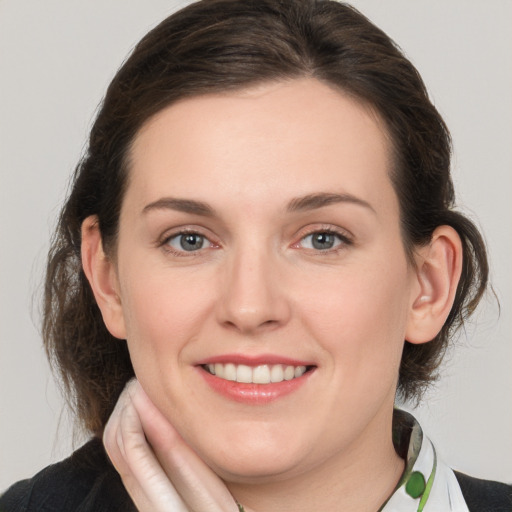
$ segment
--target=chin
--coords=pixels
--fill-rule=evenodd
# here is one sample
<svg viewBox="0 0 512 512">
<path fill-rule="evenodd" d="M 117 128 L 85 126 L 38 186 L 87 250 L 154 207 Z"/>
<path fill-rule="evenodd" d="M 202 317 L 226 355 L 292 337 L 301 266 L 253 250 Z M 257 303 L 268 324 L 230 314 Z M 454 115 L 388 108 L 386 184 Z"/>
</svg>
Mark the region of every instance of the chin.
<svg viewBox="0 0 512 512">
<path fill-rule="evenodd" d="M 218 475 L 226 481 L 241 482 L 261 482 L 283 478 L 291 472 L 296 472 L 305 455 L 305 448 L 296 435 L 292 435 L 284 429 L 270 429 L 244 428 L 242 432 L 227 428 L 224 435 L 220 436 L 211 435 L 208 439 L 203 439 L 197 444 L 190 440 L 191 444 L 195 444 L 199 454 Z M 216 439 L 215 445 L 211 442 Z"/>
<path fill-rule="evenodd" d="M 286 459 L 284 455 L 280 454 L 279 459 L 275 457 L 264 460 L 258 459 L 247 460 L 226 458 L 210 465 L 218 476 L 227 482 L 251 484 L 260 484 L 284 480 L 295 474 L 299 473 L 297 463 Z"/>
</svg>

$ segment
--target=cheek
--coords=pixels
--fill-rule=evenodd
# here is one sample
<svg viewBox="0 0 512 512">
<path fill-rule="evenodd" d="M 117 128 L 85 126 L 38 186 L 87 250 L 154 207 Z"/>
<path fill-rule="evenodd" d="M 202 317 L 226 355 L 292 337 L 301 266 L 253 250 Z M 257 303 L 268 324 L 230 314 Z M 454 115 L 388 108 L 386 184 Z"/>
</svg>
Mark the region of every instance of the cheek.
<svg viewBox="0 0 512 512">
<path fill-rule="evenodd" d="M 307 282 L 297 304 L 301 309 L 305 327 L 335 361 L 335 365 L 352 374 L 372 372 L 394 374 L 401 358 L 407 319 L 409 279 L 406 262 L 393 268 L 383 268 L 373 265 L 331 275 L 323 280 L 316 278 L 315 285 Z"/>
<path fill-rule="evenodd" d="M 190 359 L 187 355 L 201 337 L 201 331 L 208 321 L 210 308 L 212 301 L 206 292 L 203 278 L 187 279 L 174 275 L 170 280 L 169 271 L 149 272 L 138 271 L 133 278 L 125 281 L 126 285 L 122 292 L 126 300 L 123 308 L 127 329 L 127 342 L 133 367 L 138 380 L 158 408 L 169 418 L 188 417 L 184 412 L 189 406 L 193 392 L 182 379 L 188 376 Z M 184 436 L 189 427 L 176 421 L 175 425 Z"/>
<path fill-rule="evenodd" d="M 213 301 L 204 285 L 204 279 L 198 278 L 191 279 L 186 273 L 173 273 L 172 280 L 168 269 L 159 272 L 139 270 L 127 275 L 128 279 L 124 279 L 125 285 L 121 288 L 123 301 L 123 311 L 127 328 L 127 339 L 134 367 L 141 366 L 141 361 L 146 366 L 172 366 L 179 363 L 178 359 L 184 347 L 196 338 L 207 317 Z"/>
</svg>

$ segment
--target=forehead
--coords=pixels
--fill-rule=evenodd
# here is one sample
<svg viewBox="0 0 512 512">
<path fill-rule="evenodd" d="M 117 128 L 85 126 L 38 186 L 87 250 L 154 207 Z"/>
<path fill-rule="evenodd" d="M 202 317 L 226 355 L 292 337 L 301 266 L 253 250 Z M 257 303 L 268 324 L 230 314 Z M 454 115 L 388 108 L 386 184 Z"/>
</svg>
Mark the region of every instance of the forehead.
<svg viewBox="0 0 512 512">
<path fill-rule="evenodd" d="M 347 193 L 359 196 L 378 205 L 392 189 L 389 176 L 391 150 L 384 124 L 370 108 L 342 93 L 314 79 L 303 79 L 289 82 L 266 84 L 236 92 L 206 95 L 183 100 L 161 111 L 146 123 L 135 138 L 131 151 L 130 184 L 127 195 L 135 196 L 142 203 L 156 200 L 165 193 L 225 203 L 238 201 L 268 203 L 270 198 L 279 199 L 268 193 L 277 188 L 284 202 L 291 197 L 321 191 Z"/>
</svg>

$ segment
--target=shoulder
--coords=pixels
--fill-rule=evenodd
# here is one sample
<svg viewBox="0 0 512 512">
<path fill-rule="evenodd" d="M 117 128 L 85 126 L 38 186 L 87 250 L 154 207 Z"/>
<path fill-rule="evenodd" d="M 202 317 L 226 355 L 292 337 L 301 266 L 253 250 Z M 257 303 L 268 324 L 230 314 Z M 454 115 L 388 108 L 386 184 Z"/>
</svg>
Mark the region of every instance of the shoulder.
<svg viewBox="0 0 512 512">
<path fill-rule="evenodd" d="M 512 485 L 493 481 L 480 479 L 472 477 L 460 472 L 454 471 L 465 500 L 466 500 L 470 512 L 512 512 Z"/>
<path fill-rule="evenodd" d="M 66 459 L 60 462 L 47 467 L 30 479 L 21 481 L 15 484 L 0 497 L 0 511 L 5 512 L 64 512 L 68 511 L 87 512 L 104 512 L 111 511 L 128 512 L 135 509 L 125 489 L 119 476 L 109 461 L 100 439 L 93 439 Z"/>
</svg>

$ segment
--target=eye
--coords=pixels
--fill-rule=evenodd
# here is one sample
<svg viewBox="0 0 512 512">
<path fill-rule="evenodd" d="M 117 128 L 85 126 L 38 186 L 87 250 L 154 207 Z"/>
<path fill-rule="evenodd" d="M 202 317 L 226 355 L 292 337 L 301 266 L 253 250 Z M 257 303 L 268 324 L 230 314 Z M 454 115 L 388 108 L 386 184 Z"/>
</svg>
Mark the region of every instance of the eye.
<svg viewBox="0 0 512 512">
<path fill-rule="evenodd" d="M 328 231 L 319 231 L 310 234 L 302 238 L 300 244 L 303 248 L 321 251 L 327 251 L 335 248 L 341 245 L 350 243 L 350 241 L 344 236 Z"/>
<path fill-rule="evenodd" d="M 172 236 L 165 242 L 167 246 L 169 246 L 174 250 L 178 252 L 191 252 L 198 251 L 207 247 L 211 245 L 208 239 L 204 236 L 197 233 L 182 233 Z"/>
</svg>

